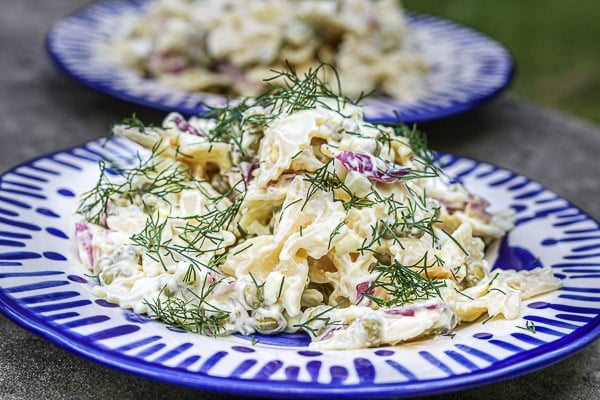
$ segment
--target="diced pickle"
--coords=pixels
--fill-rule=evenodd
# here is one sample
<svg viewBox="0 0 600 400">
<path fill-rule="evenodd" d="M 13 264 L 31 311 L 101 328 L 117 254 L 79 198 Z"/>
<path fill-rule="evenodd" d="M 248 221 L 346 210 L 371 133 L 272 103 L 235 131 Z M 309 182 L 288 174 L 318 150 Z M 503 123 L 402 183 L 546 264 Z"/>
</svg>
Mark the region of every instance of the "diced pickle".
<svg viewBox="0 0 600 400">
<path fill-rule="evenodd" d="M 286 326 L 286 320 L 282 315 L 279 310 L 264 308 L 259 308 L 254 311 L 252 317 L 253 317 L 256 331 L 262 334 L 274 334 L 280 332 L 284 330 Z"/>
<path fill-rule="evenodd" d="M 116 279 L 120 277 L 126 277 L 131 274 L 126 269 L 122 268 L 118 263 L 110 267 L 103 270 L 99 275 L 100 280 L 106 285 L 110 284 Z"/>
<path fill-rule="evenodd" d="M 257 319 L 255 324 L 257 331 L 261 332 L 262 333 L 270 332 L 275 330 L 279 327 L 279 323 L 275 318 L 269 317 L 262 317 L 264 318 Z"/>
<path fill-rule="evenodd" d="M 231 188 L 229 184 L 224 178 L 222 175 L 216 174 L 214 175 L 213 175 L 210 181 L 211 184 L 215 190 L 222 194 L 227 193 Z"/>
<path fill-rule="evenodd" d="M 478 264 L 476 265 L 472 265 L 468 266 L 468 270 L 467 274 L 463 283 L 467 287 L 471 287 L 475 285 L 479 282 L 486 277 L 486 270 L 482 265 Z"/>
<path fill-rule="evenodd" d="M 391 254 L 387 253 L 375 253 L 375 255 L 374 255 L 377 261 L 381 264 L 386 265 L 390 265 L 392 262 L 392 258 Z"/>
<path fill-rule="evenodd" d="M 361 321 L 362 327 L 366 335 L 366 339 L 368 343 L 374 343 L 380 340 L 381 332 L 382 327 L 380 321 L 370 318 L 366 318 Z"/>
</svg>

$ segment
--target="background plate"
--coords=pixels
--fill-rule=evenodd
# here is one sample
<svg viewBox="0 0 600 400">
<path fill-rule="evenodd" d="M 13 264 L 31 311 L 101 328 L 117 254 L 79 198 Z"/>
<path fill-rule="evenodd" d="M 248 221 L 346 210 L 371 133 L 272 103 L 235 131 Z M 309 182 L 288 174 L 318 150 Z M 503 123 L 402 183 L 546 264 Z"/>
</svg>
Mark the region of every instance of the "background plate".
<svg viewBox="0 0 600 400">
<path fill-rule="evenodd" d="M 409 23 L 416 44 L 430 64 L 431 70 L 427 77 L 429 90 L 425 97 L 416 102 L 408 103 L 385 97 L 373 97 L 365 102 L 365 115 L 370 121 L 380 122 L 401 120 L 406 123 L 425 122 L 461 113 L 480 105 L 492 98 L 508 86 L 513 76 L 514 65 L 509 52 L 499 43 L 474 30 L 449 21 L 430 16 L 409 13 Z M 88 87 L 126 101 L 166 111 L 178 111 L 186 115 L 200 114 L 206 111 L 204 104 L 222 106 L 226 101 L 223 96 L 198 92 L 188 92 L 166 86 L 154 80 L 142 78 L 133 71 L 111 63 L 94 51 L 96 44 L 109 38 L 117 29 L 120 15 L 142 12 L 146 1 L 116 0 L 104 0 L 81 9 L 54 24 L 47 36 L 46 48 L 51 58 L 63 72 Z"/>
<path fill-rule="evenodd" d="M 468 325 L 457 329 L 454 336 L 445 336 L 400 346 L 348 351 L 321 352 L 309 351 L 304 335 L 258 336 L 254 338 L 239 336 L 212 338 L 181 331 L 94 298 L 90 292 L 95 279 L 87 277 L 78 262 L 73 235 L 77 196 L 92 186 L 99 176 L 98 159 L 105 158 L 127 162 L 141 149 L 127 140 L 113 138 L 93 141 L 81 146 L 24 163 L 0 176 L 0 309 L 12 320 L 66 349 L 92 360 L 123 371 L 158 380 L 202 389 L 239 394 L 294 398 L 314 396 L 361 397 L 412 396 L 457 390 L 506 379 L 541 368 L 566 357 L 600 336 L 600 227 L 596 222 L 561 198 L 525 177 L 491 165 L 448 155 L 441 157 L 445 169 L 475 192 L 489 198 L 494 208 L 512 207 L 517 213 L 516 226 L 490 258 L 496 267 L 530 268 L 533 263 L 551 266 L 565 282 L 561 290 L 524 302 L 521 317 L 515 321 L 496 320 Z M 536 333 L 523 329 L 528 322 L 536 327 Z"/>
</svg>

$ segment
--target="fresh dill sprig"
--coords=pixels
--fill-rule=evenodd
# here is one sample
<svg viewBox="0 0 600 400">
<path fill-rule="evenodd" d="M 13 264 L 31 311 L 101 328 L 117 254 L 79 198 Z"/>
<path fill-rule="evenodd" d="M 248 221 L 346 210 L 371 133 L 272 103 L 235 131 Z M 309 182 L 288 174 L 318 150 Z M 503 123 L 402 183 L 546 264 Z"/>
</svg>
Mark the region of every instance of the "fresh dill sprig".
<svg viewBox="0 0 600 400">
<path fill-rule="evenodd" d="M 262 304 L 264 300 L 264 287 L 265 283 L 259 284 L 252 273 L 250 271 L 249 275 L 252 281 L 256 291 L 256 295 L 259 302 L 260 303 Z"/>
<path fill-rule="evenodd" d="M 305 173 L 303 179 L 310 184 L 307 191 L 307 195 L 302 208 L 305 207 L 313 196 L 320 191 L 331 194 L 333 201 L 341 201 L 344 209 L 348 210 L 352 208 L 369 207 L 373 206 L 377 201 L 369 197 L 376 192 L 373 191 L 365 196 L 359 196 L 355 193 L 345 184 L 341 178 L 335 171 L 333 167 L 334 158 L 330 160 L 314 171 Z"/>
<path fill-rule="evenodd" d="M 490 286 L 491 287 L 500 274 L 499 272 L 496 272 L 493 278 L 489 281 L 488 286 Z"/>
<path fill-rule="evenodd" d="M 495 291 L 497 291 L 504 295 L 506 295 L 506 292 L 498 288 L 494 287 L 492 287 L 495 281 L 498 277 L 500 275 L 499 272 L 496 272 L 496 273 L 492 279 L 488 282 L 488 292 Z"/>
<path fill-rule="evenodd" d="M 520 329 L 526 330 L 534 334 L 537 332 L 536 329 L 535 323 L 532 321 L 527 319 L 525 327 L 519 326 L 515 326 Z"/>
<path fill-rule="evenodd" d="M 108 177 L 106 171 L 106 162 L 100 159 L 99 164 L 100 173 L 99 178 L 95 186 L 90 190 L 83 194 L 76 210 L 77 213 L 83 215 L 85 219 L 98 225 L 103 225 L 107 214 L 108 205 L 113 195 L 118 194 L 120 191 L 117 185 L 113 184 Z"/>
<path fill-rule="evenodd" d="M 440 289 L 446 286 L 445 282 L 440 280 L 430 279 L 426 270 L 439 264 L 439 259 L 435 258 L 433 262 L 429 264 L 427 258 L 427 253 L 422 258 L 413 265 L 409 266 L 403 265 L 395 259 L 390 265 L 378 263 L 373 270 L 379 273 L 363 295 L 371 300 L 380 307 L 390 308 L 428 299 L 440 297 Z M 370 293 L 377 293 L 377 289 L 383 289 L 385 296 L 382 298 Z"/>
<path fill-rule="evenodd" d="M 222 261 L 222 257 L 214 256 L 219 252 L 225 250 L 224 239 L 219 233 L 231 225 L 238 211 L 243 199 L 238 199 L 229 206 L 223 209 L 215 208 L 204 213 L 188 217 L 168 217 L 162 218 L 158 215 L 148 214 L 146 220 L 146 225 L 142 231 L 131 236 L 130 240 L 136 245 L 142 248 L 150 258 L 159 263 L 165 268 L 168 262 L 184 260 L 193 268 L 201 269 L 202 267 L 215 270 L 219 267 L 215 260 Z M 177 229 L 181 231 L 175 238 L 168 234 L 163 233 L 166 227 Z M 209 263 L 204 263 L 201 258 L 202 254 L 212 254 Z M 191 277 L 193 273 L 189 272 L 187 277 Z"/>
<path fill-rule="evenodd" d="M 242 143 L 242 132 L 247 131 L 254 131 L 264 129 L 272 121 L 284 114 L 292 114 L 299 111 L 313 109 L 318 106 L 338 112 L 348 103 L 357 104 L 357 102 L 345 97 L 341 94 L 341 87 L 336 69 L 328 64 L 322 64 L 300 76 L 292 65 L 287 64 L 288 70 L 277 71 L 273 70 L 273 76 L 264 80 L 271 86 L 254 98 L 243 98 L 236 105 L 228 101 L 224 107 L 210 107 L 203 117 L 215 120 L 215 126 L 209 130 L 208 140 L 231 143 L 244 158 L 248 155 Z M 268 114 L 254 114 L 243 116 L 247 110 L 256 105 L 260 105 L 269 110 Z M 331 89 L 330 84 L 323 77 L 328 73 L 333 74 L 337 83 L 337 89 Z M 275 80 L 284 81 L 284 86 L 272 84 Z"/>
<path fill-rule="evenodd" d="M 285 281 L 285 276 L 282 276 L 282 278 L 280 282 L 280 284 L 277 295 L 276 299 L 278 302 L 283 292 L 284 285 Z"/>
<path fill-rule="evenodd" d="M 137 128 L 139 133 L 146 133 L 146 129 L 154 126 L 151 124 L 146 124 L 139 119 L 134 112 L 130 117 L 123 118 L 120 122 L 113 123 L 109 130 L 109 137 L 114 135 L 115 127 L 121 125 L 127 129 Z"/>
<path fill-rule="evenodd" d="M 153 148 L 150 156 L 146 158 L 137 155 L 137 165 L 125 170 L 115 163 L 107 167 L 106 160 L 99 161 L 100 175 L 96 185 L 91 189 L 83 194 L 76 212 L 84 216 L 86 220 L 102 226 L 109 213 L 111 203 L 120 203 L 124 201 L 131 204 L 145 196 L 152 195 L 166 201 L 168 195 L 176 193 L 195 187 L 193 180 L 186 168 L 182 164 L 170 162 L 160 157 L 159 142 Z M 108 170 L 120 174 L 120 179 L 109 179 Z"/>
<path fill-rule="evenodd" d="M 346 324 L 344 322 L 337 320 L 332 320 L 330 316 L 326 315 L 332 311 L 340 307 L 349 303 L 349 299 L 345 297 L 332 306 L 327 307 L 323 310 L 315 314 L 310 316 L 307 320 L 301 323 L 293 325 L 296 328 L 301 329 L 309 333 L 315 337 L 321 333 L 327 328 L 333 326 L 343 326 Z M 317 328 L 313 327 L 312 324 L 322 325 Z"/>
<path fill-rule="evenodd" d="M 339 235 L 343 227 L 347 224 L 346 220 L 342 220 L 332 231 L 330 235 L 327 248 L 330 249 L 332 245 L 333 240 L 335 236 Z"/>
<path fill-rule="evenodd" d="M 496 315 L 488 315 L 481 323 L 481 324 L 485 324 L 487 323 L 496 317 Z"/>
<path fill-rule="evenodd" d="M 224 333 L 224 325 L 230 316 L 230 313 L 215 306 L 208 302 L 209 296 L 220 283 L 222 281 L 216 281 L 209 283 L 207 277 L 203 282 L 199 293 L 188 289 L 190 298 L 186 300 L 175 296 L 164 296 L 165 289 L 163 288 L 160 295 L 152 300 L 144 300 L 150 311 L 150 315 L 159 320 L 169 325 L 193 332 L 209 336 L 217 336 Z"/>
<path fill-rule="evenodd" d="M 432 214 L 417 212 L 420 210 L 427 211 L 423 204 L 414 200 L 414 197 L 408 196 L 404 201 L 400 201 L 391 196 L 384 198 L 380 198 L 380 203 L 385 205 L 387 212 L 388 218 L 377 220 L 374 225 L 370 226 L 371 234 L 363 239 L 363 244 L 357 249 L 362 253 L 368 251 L 377 253 L 377 248 L 383 245 L 385 241 L 391 241 L 392 244 L 397 244 L 400 248 L 404 249 L 403 239 L 407 237 L 420 237 L 426 234 L 432 237 L 432 243 L 437 240 L 434 228 L 435 224 L 439 222 L 439 209 L 434 209 Z M 409 189 L 408 194 L 412 193 Z"/>
<path fill-rule="evenodd" d="M 140 119 L 139 120 L 134 112 L 131 117 L 125 118 L 122 120 L 121 124 L 125 126 L 125 128 L 137 128 L 140 133 L 141 133 L 145 132 L 146 126 Z"/>
<path fill-rule="evenodd" d="M 343 96 L 339 77 L 334 67 L 328 63 L 323 63 L 315 68 L 310 68 L 302 77 L 298 75 L 296 68 L 288 63 L 288 70 L 278 71 L 272 71 L 275 75 L 264 80 L 267 84 L 273 81 L 283 81 L 285 86 L 272 85 L 270 89 L 257 98 L 257 102 L 268 105 L 277 114 L 291 114 L 302 110 L 313 109 L 318 106 L 339 112 L 345 104 L 357 104 L 357 102 Z M 333 74 L 335 85 L 331 85 L 331 80 L 325 79 L 328 73 Z"/>
<path fill-rule="evenodd" d="M 455 287 L 455 292 L 468 299 L 472 301 L 476 300 L 471 296 L 468 295 L 462 291 L 456 288 Z"/>
<path fill-rule="evenodd" d="M 228 101 L 226 105 L 222 107 L 210 107 L 209 110 L 203 117 L 208 119 L 212 119 L 216 124 L 210 129 L 208 139 L 211 142 L 221 142 L 230 143 L 244 157 L 248 156 L 242 144 L 242 114 L 252 106 L 251 102 L 247 99 L 241 99 L 238 105 L 233 105 Z"/>
</svg>

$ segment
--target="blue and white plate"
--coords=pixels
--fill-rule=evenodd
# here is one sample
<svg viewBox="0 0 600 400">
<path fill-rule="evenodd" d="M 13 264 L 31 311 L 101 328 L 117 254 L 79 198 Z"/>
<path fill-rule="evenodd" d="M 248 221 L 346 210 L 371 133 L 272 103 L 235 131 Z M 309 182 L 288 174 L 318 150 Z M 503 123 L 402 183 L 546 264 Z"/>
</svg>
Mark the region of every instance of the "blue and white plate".
<svg viewBox="0 0 600 400">
<path fill-rule="evenodd" d="M 427 77 L 428 94 L 416 102 L 403 102 L 389 97 L 374 97 L 365 102 L 365 114 L 368 119 L 375 122 L 395 121 L 399 119 L 407 123 L 424 122 L 461 113 L 480 105 L 496 95 L 508 86 L 512 78 L 514 65 L 510 54 L 502 45 L 474 30 L 439 18 L 410 13 L 409 23 L 414 36 L 415 45 L 419 47 L 431 67 Z M 116 65 L 103 57 L 95 49 L 97 43 L 104 41 L 117 31 L 118 17 L 125 14 L 140 14 L 148 1 L 118 0 L 102 0 L 76 12 L 54 24 L 47 36 L 47 49 L 52 59 L 62 71 L 81 83 L 96 90 L 130 102 L 163 110 L 178 111 L 186 115 L 200 114 L 206 111 L 205 104 L 216 106 L 225 104 L 226 98 L 219 95 L 175 89 L 153 80 L 141 77 L 135 71 Z"/>
<path fill-rule="evenodd" d="M 79 194 L 89 189 L 99 177 L 98 159 L 104 158 L 135 162 L 139 147 L 126 140 L 114 138 L 109 140 L 99 140 L 22 164 L 0 177 L 0 309 L 11 319 L 62 347 L 91 360 L 144 377 L 207 390 L 271 397 L 360 397 L 412 396 L 452 391 L 511 378 L 546 366 L 570 355 L 600 336 L 600 225 L 564 200 L 523 176 L 477 161 L 445 155 L 441 159 L 448 172 L 476 192 L 490 200 L 494 208 L 514 208 L 517 216 L 516 227 L 489 256 L 495 268 L 529 268 L 533 265 L 551 266 L 564 281 L 563 289 L 524 302 L 521 317 L 515 320 L 495 319 L 485 323 L 477 322 L 457 329 L 454 336 L 443 336 L 399 346 L 347 351 L 310 351 L 306 335 L 293 335 L 213 338 L 182 331 L 114 306 L 91 295 L 94 282 L 78 262 L 74 240 L 74 212 Z"/>
</svg>

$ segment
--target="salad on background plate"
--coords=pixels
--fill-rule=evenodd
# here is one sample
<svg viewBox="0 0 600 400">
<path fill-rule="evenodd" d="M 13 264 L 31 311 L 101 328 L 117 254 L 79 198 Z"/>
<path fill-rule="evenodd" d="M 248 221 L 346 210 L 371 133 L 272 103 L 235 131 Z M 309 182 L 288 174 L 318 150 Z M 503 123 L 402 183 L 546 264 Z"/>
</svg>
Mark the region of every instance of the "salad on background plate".
<svg viewBox="0 0 600 400">
<path fill-rule="evenodd" d="M 94 90 L 137 104 L 180 113 L 187 117 L 205 113 L 212 107 L 222 107 L 246 95 L 261 92 L 272 70 L 283 70 L 290 64 L 301 74 L 323 62 L 334 65 L 344 84 L 344 92 L 356 100 L 367 94 L 361 103 L 367 120 L 373 122 L 401 121 L 408 124 L 439 119 L 469 110 L 491 99 L 507 87 L 512 79 L 514 66 L 511 55 L 502 45 L 474 30 L 439 18 L 408 12 L 391 0 L 316 1 L 312 0 L 267 0 L 259 2 L 244 0 L 212 1 L 158 0 L 100 0 L 56 22 L 48 33 L 46 47 L 51 58 L 62 72 Z M 333 75 L 324 79 L 334 83 L 337 78 Z"/>
</svg>

